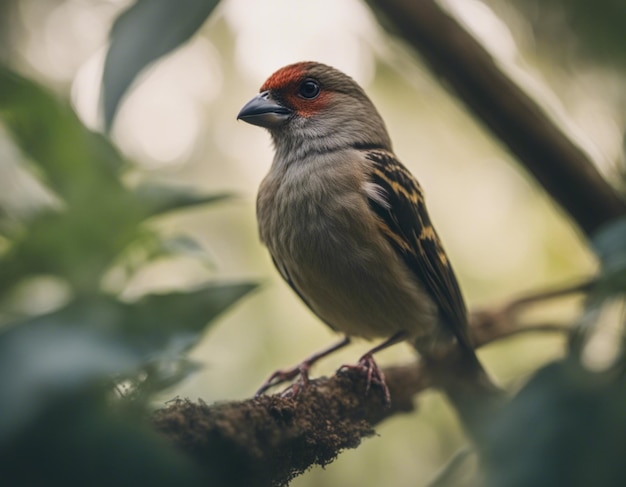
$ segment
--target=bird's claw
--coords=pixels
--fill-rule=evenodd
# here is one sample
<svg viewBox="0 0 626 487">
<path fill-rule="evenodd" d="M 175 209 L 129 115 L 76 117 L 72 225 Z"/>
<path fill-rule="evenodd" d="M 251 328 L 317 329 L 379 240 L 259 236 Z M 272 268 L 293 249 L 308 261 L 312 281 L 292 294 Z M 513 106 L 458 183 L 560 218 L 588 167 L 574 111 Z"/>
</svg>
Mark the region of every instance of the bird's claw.
<svg viewBox="0 0 626 487">
<path fill-rule="evenodd" d="M 364 374 L 366 378 L 366 387 L 365 394 L 368 395 L 372 383 L 380 386 L 383 392 L 385 405 L 391 405 L 391 396 L 384 374 L 375 361 L 372 354 L 367 353 L 363 356 L 356 365 L 344 365 L 337 370 L 338 374 L 344 370 L 356 370 Z"/>
<path fill-rule="evenodd" d="M 290 381 L 299 376 L 299 380 L 295 383 L 291 385 L 281 393 L 281 397 L 292 397 L 298 394 L 303 389 L 309 385 L 309 381 L 308 372 L 310 367 L 305 362 L 289 369 L 275 371 L 262 385 L 255 394 L 255 398 L 263 394 L 269 389 L 273 387 L 284 383 Z"/>
</svg>

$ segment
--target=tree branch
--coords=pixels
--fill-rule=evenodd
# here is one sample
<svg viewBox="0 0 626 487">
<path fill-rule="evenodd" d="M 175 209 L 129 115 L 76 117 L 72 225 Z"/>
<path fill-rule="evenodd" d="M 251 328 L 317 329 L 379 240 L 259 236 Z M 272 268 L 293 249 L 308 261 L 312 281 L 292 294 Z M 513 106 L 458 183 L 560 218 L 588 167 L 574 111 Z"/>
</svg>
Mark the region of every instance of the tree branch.
<svg viewBox="0 0 626 487">
<path fill-rule="evenodd" d="M 419 53 L 436 75 L 440 76 L 465 104 L 517 158 L 520 163 L 532 174 L 548 193 L 573 219 L 588 236 L 592 235 L 599 227 L 616 218 L 626 215 L 626 204 L 603 178 L 587 155 L 561 131 L 540 106 L 498 68 L 497 63 L 481 44 L 438 5 L 435 0 L 368 0 L 377 12 L 390 21 L 395 31 Z"/>
<path fill-rule="evenodd" d="M 366 397 L 364 376 L 354 370 L 333 377 L 314 380 L 295 397 L 263 396 L 243 401 L 209 405 L 178 400 L 166 408 L 156 412 L 153 419 L 156 429 L 197 462 L 209 474 L 208 485 L 248 486 L 260 487 L 282 485 L 314 465 L 327 465 L 344 449 L 357 447 L 362 439 L 374 434 L 373 425 L 392 415 L 413 410 L 413 394 L 427 387 L 427 378 L 414 363 L 409 366 L 389 368 L 385 370 L 393 399 L 391 407 L 385 407 L 382 394 L 374 388 Z"/>
<path fill-rule="evenodd" d="M 344 449 L 357 447 L 361 440 L 374 434 L 373 426 L 393 415 L 413 411 L 415 396 L 433 385 L 431 374 L 423 363 L 412 363 L 403 366 L 387 367 L 384 371 L 392 398 L 391 406 L 385 406 L 382 393 L 376 386 L 366 396 L 364 376 L 357 371 L 349 370 L 333 377 L 314 380 L 295 397 L 263 396 L 243 401 L 219 403 L 210 406 L 201 402 L 197 404 L 184 400 L 176 400 L 167 407 L 155 412 L 153 419 L 156 429 L 197 462 L 208 474 L 211 485 L 248 486 L 269 486 L 286 485 L 288 481 L 312 466 L 329 464 Z M 470 320 L 470 333 L 475 345 L 479 347 L 515 333 L 534 331 L 562 332 L 568 329 L 565 325 L 547 324 L 524 324 L 518 320 L 519 313 L 528 306 L 560 296 L 587 291 L 590 284 L 584 283 L 563 289 L 525 296 L 496 309 L 473 313 Z"/>
<path fill-rule="evenodd" d="M 530 331 L 553 332 L 561 332 L 566 330 L 570 327 L 566 324 L 546 323 L 540 323 L 524 324 L 520 319 L 520 314 L 534 304 L 556 299 L 562 297 L 590 292 L 595 283 L 595 279 L 580 282 L 573 285 L 561 288 L 529 294 L 506 303 L 502 306 L 473 312 L 470 318 L 470 334 L 473 344 L 477 348 L 493 341 Z"/>
</svg>

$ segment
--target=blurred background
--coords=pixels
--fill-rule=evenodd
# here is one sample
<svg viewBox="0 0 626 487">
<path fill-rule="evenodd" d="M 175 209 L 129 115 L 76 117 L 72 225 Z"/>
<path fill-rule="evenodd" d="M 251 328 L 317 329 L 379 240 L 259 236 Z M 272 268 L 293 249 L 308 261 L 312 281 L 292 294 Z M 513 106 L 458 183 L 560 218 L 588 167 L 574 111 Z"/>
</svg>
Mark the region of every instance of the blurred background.
<svg viewBox="0 0 626 487">
<path fill-rule="evenodd" d="M 284 64 L 310 59 L 333 65 L 355 78 L 367 91 L 388 125 L 396 152 L 425 188 L 431 215 L 455 267 L 470 309 L 498 305 L 524 292 L 566 284 L 594 273 L 597 263 L 578 232 L 495 139 L 451 96 L 407 47 L 384 31 L 366 4 L 357 0 L 319 0 L 311 3 L 288 0 L 223 0 L 193 39 L 143 72 L 122 104 L 112 130 L 112 139 L 123 155 L 133 161 L 137 172 L 165 181 L 189 184 L 212 193 L 233 192 L 234 199 L 161 219 L 155 224 L 162 235 L 191 235 L 211 257 L 205 266 L 187 255 L 148 264 L 136 272 L 120 292 L 130 299 L 150 292 L 184 289 L 210 279 L 259 282 L 262 286 L 223 315 L 190 354 L 203 368 L 156 399 L 157 406 L 177 395 L 207 402 L 248 398 L 276 368 L 290 366 L 337 338 L 306 309 L 279 277 L 256 235 L 255 192 L 273 157 L 268 133 L 235 120 L 238 111 L 269 75 Z M 603 2 L 576 1 L 448 0 L 440 2 L 480 39 L 510 76 L 523 86 L 590 156 L 605 176 L 619 186 L 623 165 L 622 144 L 626 120 L 622 40 L 596 34 L 615 16 L 602 15 Z M 103 126 L 98 102 L 109 31 L 115 18 L 132 3 L 126 0 L 23 0 L 0 2 L 0 55 L 10 67 L 65 96 L 86 126 L 101 131 Z M 392 419 L 377 427 L 378 436 L 365 441 L 358 449 L 347 451 L 325 469 L 317 468 L 293 481 L 292 486 L 415 486 L 415 478 L 428 479 L 465 442 L 455 417 L 441 396 L 430 392 L 420 397 L 417 413 Z M 536 368 L 563 353 L 564 339 L 559 335 L 535 334 L 502 341 L 479 352 L 491 373 L 510 390 L 518 389 Z M 27 207 L 40 189 L 15 156 L 0 123 L 0 198 L 17 208 Z M 318 364 L 312 375 L 332 374 L 343 363 L 353 363 L 371 344 L 360 342 Z M 381 365 L 412 360 L 410 347 L 399 345 L 380 354 Z M 41 286 L 30 294 L 27 306 L 43 310 L 56 288 Z M 575 302 L 548 312 L 576 314 Z M 116 287 L 114 275 L 102 285 Z"/>
</svg>

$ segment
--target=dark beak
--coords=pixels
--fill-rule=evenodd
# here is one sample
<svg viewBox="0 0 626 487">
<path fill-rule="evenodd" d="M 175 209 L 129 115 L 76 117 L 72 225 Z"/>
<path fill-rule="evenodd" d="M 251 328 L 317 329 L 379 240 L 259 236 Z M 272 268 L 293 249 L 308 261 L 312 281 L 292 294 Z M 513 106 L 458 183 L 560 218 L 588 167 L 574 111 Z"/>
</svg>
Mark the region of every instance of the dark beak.
<svg viewBox="0 0 626 487">
<path fill-rule="evenodd" d="M 290 118 L 292 114 L 291 110 L 281 105 L 272 98 L 269 91 L 265 91 L 260 93 L 249 101 L 240 111 L 237 118 L 251 124 L 267 128 L 274 128 L 280 126 Z"/>
</svg>

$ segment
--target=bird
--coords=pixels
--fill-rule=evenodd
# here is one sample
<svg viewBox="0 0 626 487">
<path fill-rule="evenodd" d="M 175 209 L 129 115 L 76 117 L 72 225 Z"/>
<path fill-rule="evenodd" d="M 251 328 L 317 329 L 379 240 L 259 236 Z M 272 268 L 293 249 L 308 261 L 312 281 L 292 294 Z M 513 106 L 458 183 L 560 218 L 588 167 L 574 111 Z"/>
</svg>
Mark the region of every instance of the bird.
<svg viewBox="0 0 626 487">
<path fill-rule="evenodd" d="M 259 234 L 281 276 L 306 305 L 329 327 L 343 335 L 343 339 L 291 368 L 277 371 L 259 389 L 259 395 L 273 386 L 299 377 L 299 386 L 307 386 L 310 367 L 321 358 L 350 343 L 351 338 L 382 339 L 381 343 L 362 356 L 355 367 L 366 373 L 368 390 L 371 383 L 381 385 L 387 403 L 390 399 L 384 375 L 373 358 L 374 353 L 400 342 L 408 341 L 427 362 L 447 364 L 441 387 L 458 403 L 477 403 L 476 398 L 500 394 L 477 358 L 469 336 L 467 309 L 453 268 L 428 214 L 423 190 L 417 180 L 395 155 L 384 121 L 365 91 L 350 77 L 339 70 L 319 62 L 307 61 L 288 65 L 276 71 L 262 85 L 259 92 L 238 113 L 237 119 L 269 130 L 274 148 L 274 157 L 269 171 L 260 184 L 256 207 Z"/>
</svg>

